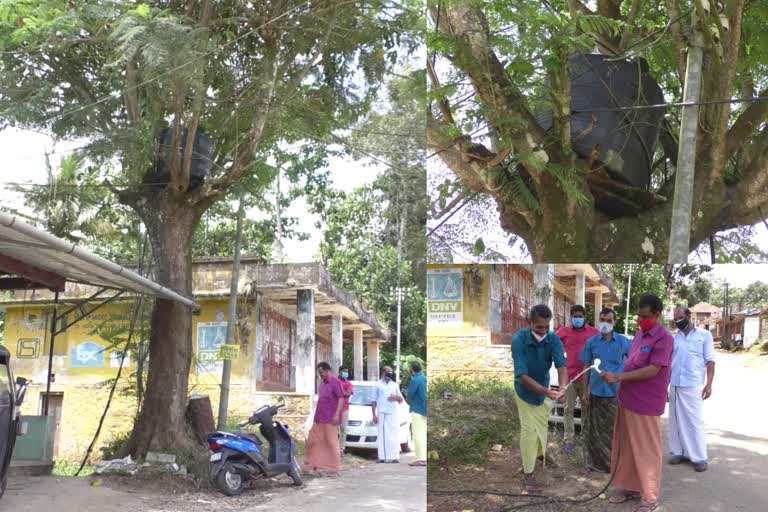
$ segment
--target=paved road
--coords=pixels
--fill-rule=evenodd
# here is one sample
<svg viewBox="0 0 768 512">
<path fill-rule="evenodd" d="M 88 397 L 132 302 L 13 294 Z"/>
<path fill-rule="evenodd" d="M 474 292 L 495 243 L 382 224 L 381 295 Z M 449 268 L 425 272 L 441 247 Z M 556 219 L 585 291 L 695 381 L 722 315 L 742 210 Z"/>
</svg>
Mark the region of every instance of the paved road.
<svg viewBox="0 0 768 512">
<path fill-rule="evenodd" d="M 265 510 L 299 510 L 306 512 L 335 510 L 362 510 L 423 512 L 426 507 L 426 468 L 407 466 L 413 458 L 404 456 L 399 464 L 378 464 L 367 461 L 347 464 L 339 478 L 321 478 L 307 479 L 305 487 L 298 489 L 289 485 L 275 484 L 265 488 L 247 491 L 239 498 L 228 498 L 214 492 L 210 493 L 199 492 L 173 494 L 172 489 L 158 486 L 143 488 L 138 484 L 125 485 L 119 477 L 105 481 L 103 486 L 91 487 L 92 478 L 33 477 L 11 476 L 6 494 L 0 502 L 0 511 L 27 512 L 55 511 L 98 512 L 190 512 L 222 511 L 255 512 Z"/>
<path fill-rule="evenodd" d="M 709 449 L 709 470 L 704 473 L 695 473 L 690 465 L 672 466 L 664 465 L 662 496 L 663 510 L 677 512 L 704 512 L 757 511 L 768 510 L 768 401 L 765 396 L 768 385 L 768 367 L 758 368 L 743 366 L 738 355 L 718 353 L 713 394 L 705 403 L 705 419 Z M 665 434 L 665 451 L 667 446 Z"/>
<path fill-rule="evenodd" d="M 325 512 L 332 510 L 376 511 L 380 512 L 395 511 L 422 512 L 426 510 L 426 467 L 410 467 L 407 463 L 412 461 L 413 457 L 403 457 L 400 464 L 373 464 L 362 470 L 348 469 L 343 472 L 340 478 L 331 479 L 327 478 L 310 480 L 299 492 L 282 493 L 264 505 L 246 509 L 249 512 L 268 510 L 300 510 L 304 512 Z"/>
</svg>

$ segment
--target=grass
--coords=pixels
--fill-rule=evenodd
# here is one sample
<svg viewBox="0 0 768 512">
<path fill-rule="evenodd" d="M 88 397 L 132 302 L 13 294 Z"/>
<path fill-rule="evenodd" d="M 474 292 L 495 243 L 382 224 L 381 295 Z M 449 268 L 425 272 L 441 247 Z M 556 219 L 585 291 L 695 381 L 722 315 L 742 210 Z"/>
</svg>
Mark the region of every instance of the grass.
<svg viewBox="0 0 768 512">
<path fill-rule="evenodd" d="M 430 399 L 429 404 L 430 428 L 428 434 L 428 447 L 432 456 L 431 465 L 475 464 L 485 462 L 488 451 L 496 444 L 508 446 L 516 441 L 519 431 L 519 426 L 514 398 L 514 387 L 511 381 L 495 379 L 482 380 L 459 378 L 437 379 L 430 384 Z M 450 391 L 452 397 L 446 400 L 443 396 L 444 391 Z"/>
<path fill-rule="evenodd" d="M 60 459 L 54 461 L 54 466 L 51 473 L 53 476 L 66 477 L 74 477 L 81 464 Z M 88 476 L 94 474 L 94 467 L 86 465 L 81 472 L 79 476 L 82 477 Z"/>
</svg>

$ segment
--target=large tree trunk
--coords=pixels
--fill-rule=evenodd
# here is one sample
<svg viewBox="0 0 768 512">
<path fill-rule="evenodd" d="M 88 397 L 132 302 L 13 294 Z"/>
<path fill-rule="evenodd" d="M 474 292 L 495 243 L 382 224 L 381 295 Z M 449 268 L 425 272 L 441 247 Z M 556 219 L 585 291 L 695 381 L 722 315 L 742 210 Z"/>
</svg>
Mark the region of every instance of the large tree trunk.
<svg viewBox="0 0 768 512">
<path fill-rule="evenodd" d="M 138 421 L 134 428 L 130 451 L 136 457 L 144 457 L 149 450 L 172 451 L 182 448 L 189 440 L 185 417 L 189 375 L 192 356 L 192 311 L 184 305 L 164 299 L 157 299 L 152 313 L 149 346 L 149 368 L 145 395 Z M 185 295 L 192 296 L 192 239 L 200 214 L 183 199 L 176 199 L 163 192 L 154 192 L 138 200 L 136 207 L 145 222 L 152 243 L 159 284 Z"/>
</svg>

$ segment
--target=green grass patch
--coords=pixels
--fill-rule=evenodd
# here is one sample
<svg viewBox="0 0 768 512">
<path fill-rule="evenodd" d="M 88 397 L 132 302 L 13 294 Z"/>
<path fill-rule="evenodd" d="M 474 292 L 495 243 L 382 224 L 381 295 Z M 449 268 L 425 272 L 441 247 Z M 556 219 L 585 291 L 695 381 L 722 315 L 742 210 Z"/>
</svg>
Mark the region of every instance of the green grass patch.
<svg viewBox="0 0 768 512">
<path fill-rule="evenodd" d="M 55 476 L 64 477 L 74 477 L 80 467 L 80 463 L 76 463 L 62 459 L 60 460 L 55 460 L 51 475 Z M 86 465 L 80 473 L 80 478 L 94 474 L 94 467 L 92 466 Z"/>
<path fill-rule="evenodd" d="M 507 380 L 493 379 L 482 380 L 474 379 L 449 379 L 438 379 L 430 385 L 429 417 L 430 425 L 428 436 L 429 451 L 434 456 L 430 462 L 434 465 L 473 464 L 485 462 L 489 449 L 496 444 L 507 446 L 516 442 L 519 433 L 513 383 Z M 443 398 L 446 390 L 450 392 L 451 398 Z"/>
</svg>

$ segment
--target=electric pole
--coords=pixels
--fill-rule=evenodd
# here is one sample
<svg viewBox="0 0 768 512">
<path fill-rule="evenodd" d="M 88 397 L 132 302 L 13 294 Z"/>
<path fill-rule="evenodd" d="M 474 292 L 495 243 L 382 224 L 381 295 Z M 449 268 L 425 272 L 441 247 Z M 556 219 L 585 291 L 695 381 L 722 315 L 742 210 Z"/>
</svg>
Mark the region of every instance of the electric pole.
<svg viewBox="0 0 768 512">
<path fill-rule="evenodd" d="M 408 289 L 399 286 L 392 289 L 391 292 L 393 298 L 397 303 L 397 319 L 396 348 L 396 381 L 400 384 L 401 358 L 401 319 L 402 301 L 408 296 Z"/>
<path fill-rule="evenodd" d="M 628 336 L 628 329 L 630 314 L 630 303 L 631 291 L 632 269 L 632 264 L 629 264 L 629 276 L 627 292 L 626 305 L 625 331 L 625 336 Z"/>
<path fill-rule="evenodd" d="M 230 345 L 234 343 L 234 333 L 236 324 L 237 310 L 237 300 L 239 280 L 240 258 L 243 225 L 244 207 L 243 192 L 240 192 L 239 205 L 237 217 L 236 234 L 229 304 L 226 338 L 226 344 Z M 218 430 L 222 431 L 226 428 L 232 361 L 228 358 L 223 361 L 222 377 L 218 416 Z"/>
<path fill-rule="evenodd" d="M 692 1 L 691 20 L 691 36 L 689 40 L 683 102 L 696 104 L 683 107 L 676 167 L 668 263 L 673 264 L 686 264 L 690 248 L 690 236 L 695 168 L 700 95 L 702 76 L 703 48 L 703 37 L 700 31 L 695 1 Z"/>
</svg>

